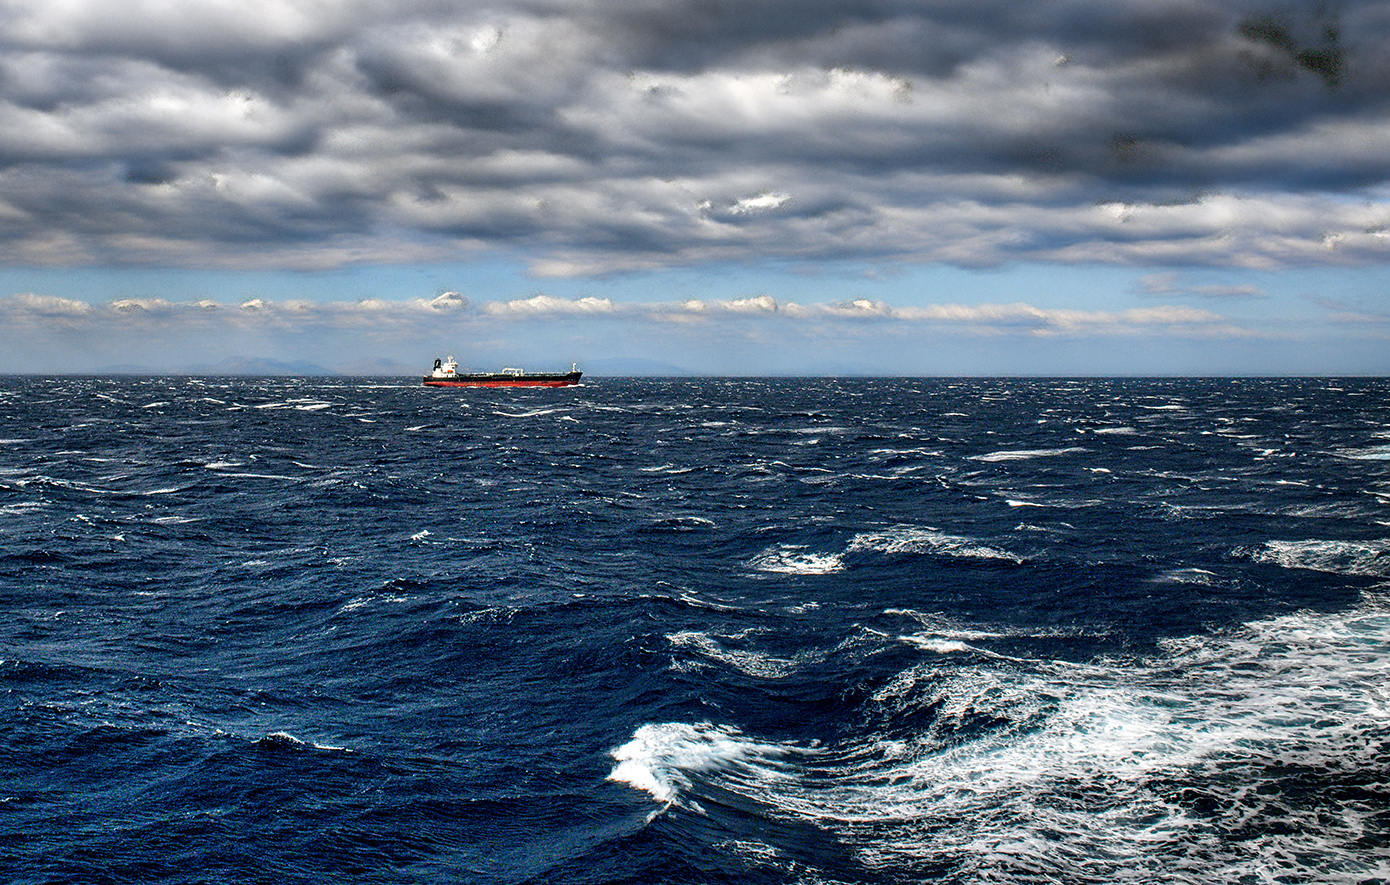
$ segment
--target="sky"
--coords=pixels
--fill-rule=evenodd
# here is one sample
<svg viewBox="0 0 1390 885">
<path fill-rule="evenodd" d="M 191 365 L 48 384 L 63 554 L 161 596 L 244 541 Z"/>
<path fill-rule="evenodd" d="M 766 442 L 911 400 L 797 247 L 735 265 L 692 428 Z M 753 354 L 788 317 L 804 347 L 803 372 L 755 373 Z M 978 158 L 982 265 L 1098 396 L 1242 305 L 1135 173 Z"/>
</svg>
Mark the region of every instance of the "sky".
<svg viewBox="0 0 1390 885">
<path fill-rule="evenodd" d="M 1178 0 L 623 0 L 0 0 L 0 372 L 190 371 L 257 358 L 356 372 L 421 372 L 446 353 L 470 367 L 584 368 L 595 373 L 982 375 L 1390 374 L 1390 3 Z"/>
</svg>

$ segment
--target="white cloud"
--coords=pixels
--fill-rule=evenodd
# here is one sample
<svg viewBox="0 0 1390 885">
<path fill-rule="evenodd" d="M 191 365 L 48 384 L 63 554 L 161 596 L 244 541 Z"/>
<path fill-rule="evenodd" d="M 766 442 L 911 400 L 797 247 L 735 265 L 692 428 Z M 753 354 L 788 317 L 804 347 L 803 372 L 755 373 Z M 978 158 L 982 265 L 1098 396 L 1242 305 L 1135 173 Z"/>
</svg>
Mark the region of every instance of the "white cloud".
<svg viewBox="0 0 1390 885">
<path fill-rule="evenodd" d="M 791 195 L 782 193 L 766 192 L 758 195 L 737 200 L 729 210 L 732 214 L 739 215 L 762 211 L 769 211 L 777 208 L 792 199 Z"/>
<path fill-rule="evenodd" d="M 777 301 L 770 295 L 763 294 L 741 299 L 733 299 L 709 302 L 712 309 L 738 314 L 765 314 L 776 313 L 779 308 Z"/>
<path fill-rule="evenodd" d="M 880 322 L 910 327 L 932 327 L 985 334 L 1135 334 L 1154 329 L 1183 332 L 1233 331 L 1237 325 L 1216 312 L 1178 305 L 1146 307 L 1120 311 L 1088 311 L 1039 308 L 1025 303 L 964 305 L 948 303 L 899 307 L 866 298 L 847 302 L 781 304 L 766 293 L 741 299 L 693 300 L 662 302 L 619 302 L 593 296 L 566 298 L 541 294 L 505 301 L 473 302 L 455 291 L 428 299 L 389 300 L 375 297 L 351 301 L 268 300 L 256 297 L 231 306 L 207 299 L 185 302 L 134 298 L 118 299 L 102 305 L 26 292 L 0 299 L 0 319 L 31 322 L 83 321 L 98 329 L 112 320 L 169 329 L 182 323 L 205 328 L 217 323 L 240 329 L 264 327 L 305 331 L 372 327 L 402 331 L 431 329 L 442 313 L 473 324 L 584 320 L 633 324 L 693 321 L 736 328 L 770 322 L 787 329 L 804 324 Z"/>
<path fill-rule="evenodd" d="M 84 317 L 92 313 L 94 309 L 90 303 L 79 300 L 31 293 L 19 293 L 10 297 L 8 305 L 13 314 L 26 315 L 33 317 Z"/>
<path fill-rule="evenodd" d="M 578 315 L 611 314 L 616 308 L 613 302 L 607 298 L 586 297 L 575 299 L 559 298 L 541 294 L 529 298 L 500 302 L 491 302 L 482 306 L 486 313 L 496 316 L 515 316 L 534 317 Z"/>
</svg>

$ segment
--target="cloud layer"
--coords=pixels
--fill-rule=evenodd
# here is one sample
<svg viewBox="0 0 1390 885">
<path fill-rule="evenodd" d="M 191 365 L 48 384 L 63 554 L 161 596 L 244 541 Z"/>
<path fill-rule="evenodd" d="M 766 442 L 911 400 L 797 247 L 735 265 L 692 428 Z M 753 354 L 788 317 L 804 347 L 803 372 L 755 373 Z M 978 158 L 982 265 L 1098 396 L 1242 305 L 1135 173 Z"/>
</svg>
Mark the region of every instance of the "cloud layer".
<svg viewBox="0 0 1390 885">
<path fill-rule="evenodd" d="M 0 12 L 0 240 L 8 264 L 162 264 L 203 267 L 335 267 L 350 263 L 451 259 L 486 250 L 522 256 L 540 274 L 573 275 L 716 261 L 782 260 L 937 261 L 973 266 L 1016 260 L 1255 267 L 1384 261 L 1389 255 L 1390 5 L 1122 0 L 1019 3 L 645 0 L 521 0 L 517 2 L 161 0 L 10 0 Z"/>
<path fill-rule="evenodd" d="M 781 302 L 765 294 L 742 299 L 628 303 L 595 297 L 564 298 L 541 294 L 508 300 L 475 303 L 456 292 L 446 292 L 432 299 L 333 301 L 271 301 L 255 298 L 231 305 L 209 300 L 173 302 L 160 298 L 122 298 L 103 304 L 27 292 L 0 299 L 0 322 L 10 331 L 66 329 L 91 334 L 106 331 L 157 329 L 176 335 L 181 330 L 279 330 L 300 333 L 362 329 L 406 338 L 451 326 L 508 327 L 529 321 L 607 320 L 623 324 L 700 324 L 739 328 L 766 321 L 792 326 L 881 323 L 983 335 L 1140 335 L 1156 331 L 1187 336 L 1243 336 L 1253 334 L 1217 312 L 1185 306 L 1153 306 L 1114 311 L 1041 308 L 1025 303 L 967 305 L 946 303 L 901 308 L 869 299 L 828 303 Z"/>
</svg>

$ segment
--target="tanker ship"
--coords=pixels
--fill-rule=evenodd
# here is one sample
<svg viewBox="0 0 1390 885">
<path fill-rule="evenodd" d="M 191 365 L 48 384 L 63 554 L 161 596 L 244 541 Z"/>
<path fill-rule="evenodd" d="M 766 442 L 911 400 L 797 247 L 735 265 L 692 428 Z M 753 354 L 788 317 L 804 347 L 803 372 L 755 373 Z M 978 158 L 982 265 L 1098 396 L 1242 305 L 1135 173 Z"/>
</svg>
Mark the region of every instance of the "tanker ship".
<svg viewBox="0 0 1390 885">
<path fill-rule="evenodd" d="M 435 387 L 562 387 L 578 385 L 582 373 L 574 365 L 568 373 L 528 373 L 518 368 L 505 368 L 498 372 L 468 373 L 458 373 L 458 362 L 451 356 L 441 359 L 436 359 L 431 373 L 423 377 L 423 385 Z"/>
</svg>

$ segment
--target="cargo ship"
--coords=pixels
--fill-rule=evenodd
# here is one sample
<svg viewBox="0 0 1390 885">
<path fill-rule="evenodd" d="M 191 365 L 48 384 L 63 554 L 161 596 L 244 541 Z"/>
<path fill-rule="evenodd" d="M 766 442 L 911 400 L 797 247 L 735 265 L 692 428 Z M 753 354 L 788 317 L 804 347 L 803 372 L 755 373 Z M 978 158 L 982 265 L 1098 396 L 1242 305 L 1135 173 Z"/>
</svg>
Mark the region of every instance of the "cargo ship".
<svg viewBox="0 0 1390 885">
<path fill-rule="evenodd" d="M 564 387 L 578 385 L 582 373 L 574 365 L 568 373 L 528 373 L 518 368 L 505 368 L 498 372 L 472 373 L 458 373 L 458 362 L 451 356 L 441 359 L 436 359 L 431 373 L 423 377 L 423 385 L 435 387 Z"/>
</svg>

